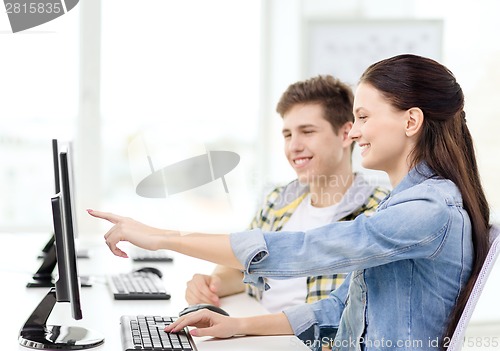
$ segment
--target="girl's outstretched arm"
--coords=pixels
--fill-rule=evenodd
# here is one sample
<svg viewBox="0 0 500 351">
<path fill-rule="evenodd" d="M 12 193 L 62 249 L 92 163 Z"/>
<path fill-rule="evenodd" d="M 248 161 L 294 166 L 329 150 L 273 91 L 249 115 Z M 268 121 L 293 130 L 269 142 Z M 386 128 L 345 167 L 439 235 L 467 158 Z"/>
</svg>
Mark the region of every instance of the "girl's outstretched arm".
<svg viewBox="0 0 500 351">
<path fill-rule="evenodd" d="M 151 250 L 166 249 L 178 252 L 193 257 L 223 265 L 239 269 L 243 269 L 242 265 L 235 256 L 231 247 L 228 234 L 217 234 L 187 233 L 178 231 L 162 229 L 149 226 L 129 218 L 106 212 L 97 211 L 88 209 L 87 212 L 94 217 L 104 219 L 112 223 L 113 227 L 104 235 L 107 244 L 114 255 L 122 257 L 127 257 L 129 256 L 116 245 L 123 240 L 142 248 Z"/>
</svg>

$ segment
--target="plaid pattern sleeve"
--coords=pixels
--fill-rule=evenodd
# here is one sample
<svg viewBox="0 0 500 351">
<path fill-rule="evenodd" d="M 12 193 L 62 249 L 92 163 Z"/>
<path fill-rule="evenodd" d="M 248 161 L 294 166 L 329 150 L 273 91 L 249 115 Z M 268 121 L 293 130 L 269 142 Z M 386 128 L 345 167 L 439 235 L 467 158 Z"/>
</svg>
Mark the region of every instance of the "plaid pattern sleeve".
<svg viewBox="0 0 500 351">
<path fill-rule="evenodd" d="M 336 289 L 344 281 L 346 274 L 335 274 L 333 275 L 327 275 L 308 277 L 307 280 L 307 291 L 306 302 L 311 303 L 320 300 L 329 296 L 330 292 Z M 380 201 L 386 197 L 389 192 L 381 187 L 376 187 L 372 194 L 362 206 L 351 214 L 340 220 L 343 221 L 352 220 L 357 216 L 361 214 L 369 215 L 375 212 Z"/>
<path fill-rule="evenodd" d="M 282 190 L 281 186 L 280 188 L 276 188 L 267 195 L 265 199 L 264 203 L 255 215 L 248 228 L 249 229 L 261 228 L 264 230 L 271 228 L 272 224 L 272 218 L 270 215 L 270 213 L 274 207 L 275 202 Z M 248 284 L 246 286 L 246 291 L 249 296 L 253 297 L 258 300 L 260 300 L 262 295 L 260 291 L 255 287 Z"/>
<path fill-rule="evenodd" d="M 249 229 L 259 228 L 265 231 L 280 231 L 288 220 L 292 215 L 294 211 L 307 194 L 306 192 L 300 192 L 293 196 L 292 195 L 293 201 L 289 202 L 283 207 L 276 208 L 277 203 L 281 200 L 283 193 L 290 193 L 286 186 L 277 187 L 266 196 L 263 206 L 258 210 L 249 227 Z M 262 296 L 262 292 L 256 288 L 250 285 L 246 285 L 246 290 L 249 295 L 259 300 Z"/>
<path fill-rule="evenodd" d="M 276 202 L 283 190 L 283 187 L 277 187 L 266 196 L 264 203 L 261 207 L 257 212 L 250 225 L 248 229 L 252 229 L 259 228 L 265 231 L 277 231 L 274 224 L 276 219 L 275 216 L 275 211 L 274 207 Z M 290 214 L 288 217 L 292 216 Z"/>
<path fill-rule="evenodd" d="M 306 303 L 311 303 L 328 297 L 330 293 L 343 283 L 347 274 L 336 274 L 332 275 L 313 276 L 307 278 L 307 288 Z"/>
</svg>

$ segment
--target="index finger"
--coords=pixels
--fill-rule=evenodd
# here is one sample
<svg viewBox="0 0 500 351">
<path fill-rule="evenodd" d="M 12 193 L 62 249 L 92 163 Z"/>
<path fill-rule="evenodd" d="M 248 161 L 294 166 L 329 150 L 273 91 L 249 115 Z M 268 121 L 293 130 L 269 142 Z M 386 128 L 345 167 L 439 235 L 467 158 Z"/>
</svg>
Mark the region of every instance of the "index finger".
<svg viewBox="0 0 500 351">
<path fill-rule="evenodd" d="M 184 328 L 199 320 L 199 318 L 195 318 L 191 320 L 194 315 L 196 317 L 196 313 L 200 311 L 197 311 L 181 317 L 180 317 L 176 320 L 167 326 L 163 329 L 167 332 L 171 332 L 175 333 L 178 332 Z"/>
<path fill-rule="evenodd" d="M 90 215 L 94 217 L 103 219 L 107 220 L 112 223 L 115 224 L 123 217 L 120 216 L 109 212 L 105 212 L 97 211 L 91 209 L 87 209 L 87 211 Z"/>
</svg>

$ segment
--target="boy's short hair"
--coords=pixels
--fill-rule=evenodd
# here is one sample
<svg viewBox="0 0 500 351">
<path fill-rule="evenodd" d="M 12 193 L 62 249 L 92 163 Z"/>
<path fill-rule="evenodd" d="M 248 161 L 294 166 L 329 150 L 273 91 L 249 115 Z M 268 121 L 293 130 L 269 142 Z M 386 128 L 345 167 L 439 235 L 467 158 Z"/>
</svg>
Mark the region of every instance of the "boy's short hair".
<svg viewBox="0 0 500 351">
<path fill-rule="evenodd" d="M 354 122 L 353 111 L 352 113 L 354 96 L 351 87 L 330 75 L 320 75 L 309 79 L 291 84 L 282 95 L 277 105 L 276 110 L 282 117 L 295 106 L 299 104 L 317 104 L 323 107 L 324 117 L 331 125 L 336 134 L 343 125 L 348 122 Z"/>
</svg>

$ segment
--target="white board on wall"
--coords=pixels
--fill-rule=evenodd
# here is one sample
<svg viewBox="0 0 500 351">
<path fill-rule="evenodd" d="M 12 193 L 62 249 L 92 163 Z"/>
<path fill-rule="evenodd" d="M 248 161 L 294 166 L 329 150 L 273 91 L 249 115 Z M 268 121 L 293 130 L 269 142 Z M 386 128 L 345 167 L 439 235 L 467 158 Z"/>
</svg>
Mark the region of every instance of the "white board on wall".
<svg viewBox="0 0 500 351">
<path fill-rule="evenodd" d="M 330 74 L 354 86 L 363 72 L 369 65 L 382 59 L 404 53 L 411 53 L 432 58 L 440 62 L 442 54 L 442 42 L 443 24 L 442 20 L 417 20 L 413 19 L 403 20 L 363 20 L 308 20 L 305 24 L 305 47 L 304 72 L 306 77 L 310 77 L 320 74 Z"/>
<path fill-rule="evenodd" d="M 382 59 L 405 53 L 410 53 L 428 57 L 440 61 L 442 54 L 442 48 L 443 24 L 442 20 L 417 20 L 413 19 L 403 20 L 367 20 L 363 19 L 349 20 L 336 19 L 334 20 L 309 20 L 305 22 L 304 54 L 304 77 L 312 77 L 318 75 L 330 74 L 343 81 L 355 88 L 360 76 L 368 66 Z M 361 158 L 359 148 L 355 147 L 353 154 L 353 167 L 355 171 L 361 171 L 370 182 L 391 188 L 390 182 L 385 172 L 364 169 L 361 166 Z"/>
</svg>

